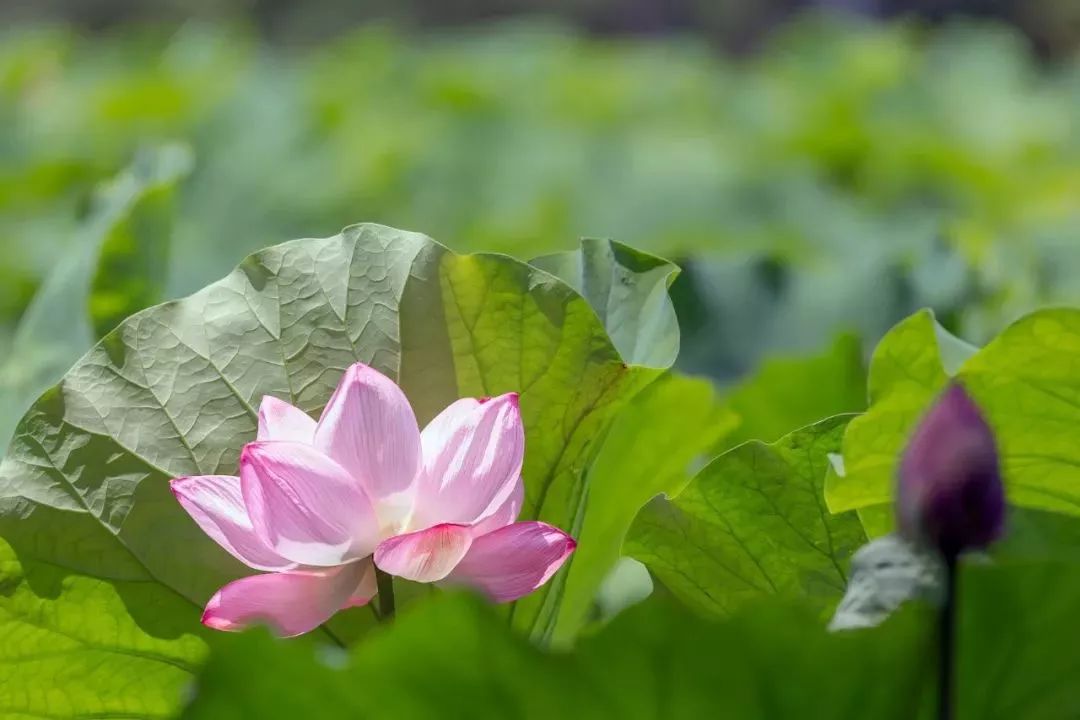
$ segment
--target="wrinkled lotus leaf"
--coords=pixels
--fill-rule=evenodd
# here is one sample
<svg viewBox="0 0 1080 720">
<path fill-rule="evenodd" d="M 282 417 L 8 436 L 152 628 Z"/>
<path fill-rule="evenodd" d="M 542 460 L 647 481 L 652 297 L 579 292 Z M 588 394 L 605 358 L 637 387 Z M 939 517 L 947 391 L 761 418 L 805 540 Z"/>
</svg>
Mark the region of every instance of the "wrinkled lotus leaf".
<svg viewBox="0 0 1080 720">
<path fill-rule="evenodd" d="M 564 282 L 545 272 L 501 255 L 456 255 L 425 236 L 373 225 L 359 225 L 331 238 L 292 241 L 251 255 L 231 275 L 191 296 L 146 310 L 121 323 L 36 402 L 20 423 L 0 471 L 0 624 L 5 682 L 0 683 L 0 709 L 21 715 L 76 716 L 166 715 L 205 651 L 200 607 L 221 584 L 250 572 L 207 538 L 173 500 L 166 483 L 172 476 L 235 472 L 240 447 L 255 436 L 257 404 L 266 393 L 288 400 L 314 415 L 322 409 L 346 366 L 360 360 L 399 380 L 422 423 L 455 398 L 519 391 L 527 436 L 525 518 L 541 518 L 577 534 L 589 516 L 587 467 L 596 450 L 594 443 L 623 404 L 657 377 L 663 369 L 629 364 L 619 353 L 592 306 Z M 513 611 L 518 628 L 542 636 L 557 615 L 563 583 L 558 578 Z M 323 632 L 353 638 L 371 624 L 371 613 L 361 607 L 340 614 Z M 663 325 L 642 316 L 643 328 Z M 644 303 L 667 317 L 666 307 Z M 666 274 L 653 279 L 666 288 Z"/>
</svg>

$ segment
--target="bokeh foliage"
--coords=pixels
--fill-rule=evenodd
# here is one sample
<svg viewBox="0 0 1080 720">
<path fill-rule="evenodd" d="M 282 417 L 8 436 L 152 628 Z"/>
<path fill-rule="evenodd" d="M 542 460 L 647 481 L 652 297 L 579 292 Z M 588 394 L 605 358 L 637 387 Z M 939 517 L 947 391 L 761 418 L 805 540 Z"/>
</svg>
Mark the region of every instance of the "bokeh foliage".
<svg viewBox="0 0 1080 720">
<path fill-rule="evenodd" d="M 292 237 L 328 235 L 361 218 L 439 235 L 457 250 L 508 251 L 522 257 L 573 247 L 581 235 L 610 237 L 687 263 L 685 316 L 706 307 L 698 322 L 724 349 L 690 347 L 683 364 L 723 378 L 747 371 L 767 350 L 815 350 L 839 329 L 876 337 L 907 312 L 931 304 L 952 328 L 980 342 L 1039 302 L 1075 300 L 1078 294 L 1075 197 L 1080 194 L 1080 73 L 1075 65 L 1038 66 L 1020 37 L 1002 27 L 957 25 L 931 35 L 916 27 L 809 18 L 793 25 L 751 59 L 725 60 L 691 37 L 660 40 L 590 39 L 555 25 L 531 23 L 428 35 L 368 27 L 321 47 L 287 49 L 264 46 L 243 30 L 190 25 L 171 32 L 143 29 L 88 39 L 60 28 L 10 33 L 0 46 L 0 338 L 6 337 L 59 254 L 75 251 L 78 224 L 96 184 L 118 173 L 142 143 L 175 139 L 191 146 L 196 166 L 181 188 L 166 277 L 166 296 L 184 295 L 222 275 L 249 252 Z"/>
</svg>

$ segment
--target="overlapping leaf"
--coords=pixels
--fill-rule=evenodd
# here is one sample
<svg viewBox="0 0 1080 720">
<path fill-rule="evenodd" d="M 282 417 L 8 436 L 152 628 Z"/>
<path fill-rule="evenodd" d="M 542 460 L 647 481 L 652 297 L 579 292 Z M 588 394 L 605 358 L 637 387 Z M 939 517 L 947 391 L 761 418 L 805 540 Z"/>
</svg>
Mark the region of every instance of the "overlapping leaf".
<svg viewBox="0 0 1080 720">
<path fill-rule="evenodd" d="M 932 613 L 910 606 L 877 628 L 827 634 L 812 607 L 789 608 L 758 605 L 720 623 L 699 619 L 654 600 L 629 610 L 571 654 L 548 655 L 512 636 L 492 613 L 463 598 L 443 598 L 401 618 L 398 625 L 355 649 L 350 657 L 314 659 L 309 651 L 253 635 L 215 655 L 199 682 L 186 719 L 283 718 L 315 714 L 328 720 L 369 716 L 420 717 L 728 718 L 735 720 L 794 718 L 905 720 L 933 717 Z M 983 563 L 963 568 L 959 632 L 957 717 L 966 720 L 1054 720 L 1075 716 L 1080 708 L 1080 687 L 1073 681 L 1080 656 L 1074 637 L 1061 629 L 1071 625 L 1080 596 L 1080 571 L 1075 563 L 1029 563 L 990 565 Z"/>
<path fill-rule="evenodd" d="M 866 538 L 855 514 L 830 515 L 821 494 L 830 453 L 838 451 L 848 416 L 838 416 L 789 434 L 772 445 L 751 441 L 733 449 L 708 464 L 681 493 L 671 500 L 657 498 L 640 512 L 626 541 L 626 552 L 646 564 L 656 577 L 685 602 L 707 613 L 727 614 L 745 602 L 774 594 L 815 597 L 830 602 L 839 598 L 845 588 L 847 560 Z"/>
</svg>

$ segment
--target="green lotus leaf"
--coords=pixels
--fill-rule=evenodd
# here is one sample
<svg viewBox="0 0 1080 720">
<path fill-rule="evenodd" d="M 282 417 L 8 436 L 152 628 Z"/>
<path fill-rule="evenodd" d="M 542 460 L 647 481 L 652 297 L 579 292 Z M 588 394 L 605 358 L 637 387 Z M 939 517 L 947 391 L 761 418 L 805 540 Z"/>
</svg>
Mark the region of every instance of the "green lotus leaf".
<svg viewBox="0 0 1080 720">
<path fill-rule="evenodd" d="M 249 256 L 231 275 L 185 299 L 150 308 L 122 322 L 35 403 L 19 425 L 0 471 L 0 632 L 6 682 L 0 682 L 0 709 L 20 715 L 166 715 L 205 652 L 205 633 L 199 622 L 202 604 L 225 582 L 250 573 L 201 532 L 170 495 L 167 481 L 176 475 L 234 473 L 241 447 L 255 436 L 257 404 L 270 393 L 315 414 L 326 403 L 344 368 L 360 360 L 399 380 L 423 423 L 455 398 L 519 391 L 527 436 L 524 518 L 539 518 L 578 534 L 590 517 L 588 465 L 607 426 L 620 408 L 664 370 L 625 362 L 591 304 L 561 280 L 527 264 L 500 255 L 457 255 L 423 235 L 363 224 L 330 238 L 293 241 Z M 563 583 L 559 577 L 512 610 L 516 626 L 541 638 L 558 612 Z M 355 638 L 372 623 L 369 611 L 347 610 L 318 632 L 342 642 Z M 666 306 L 646 302 L 645 306 L 671 317 Z M 643 317 L 643 328 L 663 325 Z M 46 689 L 64 687 L 61 697 Z"/>
</svg>

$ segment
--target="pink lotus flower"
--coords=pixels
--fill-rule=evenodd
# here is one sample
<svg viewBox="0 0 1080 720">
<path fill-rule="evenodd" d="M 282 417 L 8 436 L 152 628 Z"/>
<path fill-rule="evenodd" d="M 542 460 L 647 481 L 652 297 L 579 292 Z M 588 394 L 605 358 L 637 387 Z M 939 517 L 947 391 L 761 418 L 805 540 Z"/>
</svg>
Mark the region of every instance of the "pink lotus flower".
<svg viewBox="0 0 1080 720">
<path fill-rule="evenodd" d="M 238 630 L 257 621 L 269 623 L 280 635 L 291 636 L 311 631 L 341 609 L 368 603 L 377 592 L 375 569 L 416 582 L 471 585 L 498 602 L 512 601 L 537 589 L 558 570 L 577 544 L 565 532 L 542 522 L 516 522 L 524 495 L 521 473 L 524 449 L 524 432 L 515 392 L 490 399 L 462 399 L 453 403 L 420 431 L 409 403 L 397 385 L 370 367 L 357 363 L 346 371 L 318 422 L 288 403 L 266 395 L 260 408 L 257 440 L 243 447 L 239 476 L 193 476 L 171 480 L 173 493 L 202 530 L 247 566 L 266 572 L 228 583 L 209 600 L 202 623 L 219 630 Z"/>
</svg>

